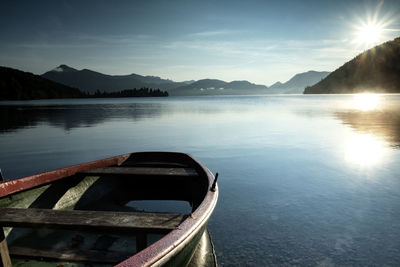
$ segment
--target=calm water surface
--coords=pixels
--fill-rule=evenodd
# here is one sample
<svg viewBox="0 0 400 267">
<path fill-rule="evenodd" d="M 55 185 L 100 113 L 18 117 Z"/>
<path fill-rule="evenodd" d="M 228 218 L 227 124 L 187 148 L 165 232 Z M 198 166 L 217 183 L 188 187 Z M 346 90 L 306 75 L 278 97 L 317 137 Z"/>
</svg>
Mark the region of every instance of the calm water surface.
<svg viewBox="0 0 400 267">
<path fill-rule="evenodd" d="M 335 96 L 244 96 L 183 98 L 59 100 L 16 102 L 0 102 L 0 166 L 6 178 L 11 179 L 69 165 L 135 151 L 183 151 L 191 154 L 201 161 L 213 172 L 219 172 L 220 199 L 209 224 L 220 266 L 263 266 L 267 265 L 350 266 L 400 266 L 400 95 L 363 96 L 339 95 Z"/>
</svg>

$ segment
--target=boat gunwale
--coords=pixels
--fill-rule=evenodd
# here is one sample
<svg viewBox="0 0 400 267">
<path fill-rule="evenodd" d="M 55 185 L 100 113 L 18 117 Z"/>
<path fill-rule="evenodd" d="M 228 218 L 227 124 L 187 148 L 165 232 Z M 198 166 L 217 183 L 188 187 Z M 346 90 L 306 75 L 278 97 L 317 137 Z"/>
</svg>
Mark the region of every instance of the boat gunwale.
<svg viewBox="0 0 400 267">
<path fill-rule="evenodd" d="M 186 244 L 190 242 L 197 233 L 205 226 L 215 207 L 218 196 L 218 185 L 213 192 L 211 188 L 215 176 L 205 166 L 188 154 L 176 152 L 141 152 L 137 153 L 129 153 L 67 167 L 20 178 L 13 180 L 8 180 L 0 183 L 0 197 L 4 197 L 26 190 L 47 184 L 74 175 L 74 174 L 98 167 L 114 165 L 120 165 L 130 157 L 140 153 L 151 154 L 167 154 L 172 155 L 174 154 L 186 157 L 200 168 L 203 173 L 198 175 L 207 177 L 208 183 L 207 192 L 199 206 L 179 225 L 177 229 L 173 230 L 156 242 L 139 252 L 134 254 L 129 258 L 116 265 L 120 267 L 125 266 L 155 266 L 162 265 L 179 252 Z"/>
<path fill-rule="evenodd" d="M 108 158 L 92 161 L 85 163 L 70 166 L 50 171 L 40 173 L 29 176 L 19 178 L 11 180 L 6 180 L 0 183 L 0 197 L 8 196 L 25 190 L 31 189 L 38 186 L 42 186 L 49 183 L 59 180 L 63 179 L 81 172 L 95 168 L 105 166 L 115 165 L 119 165 L 127 159 L 133 153 L 128 153 Z"/>
<path fill-rule="evenodd" d="M 213 192 L 211 188 L 215 176 L 201 163 L 189 155 L 185 154 L 187 156 L 201 167 L 208 179 L 208 188 L 207 193 L 203 200 L 196 210 L 181 223 L 177 229 L 173 230 L 161 239 L 140 252 L 135 254 L 126 260 L 116 265 L 116 267 L 139 266 L 161 266 L 167 262 L 172 257 L 182 250 L 186 244 L 190 242 L 193 238 L 206 224 L 216 205 L 218 197 L 218 185 Z"/>
</svg>

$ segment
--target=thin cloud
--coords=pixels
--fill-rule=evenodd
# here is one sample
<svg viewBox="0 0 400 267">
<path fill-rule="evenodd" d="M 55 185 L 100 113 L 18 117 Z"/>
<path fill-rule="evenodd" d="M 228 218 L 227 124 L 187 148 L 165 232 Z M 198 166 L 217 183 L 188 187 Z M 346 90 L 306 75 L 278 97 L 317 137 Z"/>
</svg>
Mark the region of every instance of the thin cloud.
<svg viewBox="0 0 400 267">
<path fill-rule="evenodd" d="M 239 31 L 225 30 L 218 30 L 216 31 L 208 31 L 192 33 L 187 35 L 189 37 L 208 37 L 221 36 L 237 34 L 239 33 Z"/>
<path fill-rule="evenodd" d="M 58 38 L 54 38 L 54 35 L 58 35 L 61 33 L 47 33 L 40 36 L 35 40 L 29 42 L 20 42 L 16 43 L 8 42 L 3 43 L 3 45 L 13 46 L 22 48 L 43 49 L 61 48 L 65 49 L 70 48 L 84 48 L 107 47 L 117 46 L 130 47 L 148 47 L 158 43 L 159 42 L 154 36 L 150 35 L 105 35 L 107 36 L 79 34 L 65 32 L 62 39 Z"/>
<path fill-rule="evenodd" d="M 287 40 L 283 41 L 267 40 L 247 40 L 243 41 L 239 40 L 233 41 L 207 40 L 190 40 L 186 39 L 167 43 L 163 47 L 168 51 L 178 51 L 183 55 L 201 55 L 198 58 L 191 56 L 192 64 L 177 65 L 184 69 L 191 70 L 195 72 L 218 73 L 224 77 L 231 77 L 234 75 L 241 75 L 240 78 L 265 84 L 271 84 L 279 79 L 285 81 L 295 74 L 309 70 L 326 71 L 332 71 L 354 57 L 362 51 L 357 50 L 349 41 L 344 39 L 340 40 L 329 39 L 315 40 Z M 176 65 L 175 68 L 168 68 L 172 74 L 172 69 L 178 69 Z M 218 66 L 217 62 L 224 62 Z"/>
</svg>

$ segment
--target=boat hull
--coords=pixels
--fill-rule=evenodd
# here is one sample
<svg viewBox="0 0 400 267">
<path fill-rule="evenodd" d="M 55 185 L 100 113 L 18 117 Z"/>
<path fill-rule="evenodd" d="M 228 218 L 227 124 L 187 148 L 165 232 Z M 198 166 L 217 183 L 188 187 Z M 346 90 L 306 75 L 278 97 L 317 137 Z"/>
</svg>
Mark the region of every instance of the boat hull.
<svg viewBox="0 0 400 267">
<path fill-rule="evenodd" d="M 53 229 L 30 229 L 11 227 L 4 227 L 4 231 L 14 264 L 22 264 L 21 257 L 26 262 L 24 255 L 13 257 L 13 253 L 19 249 L 13 251 L 13 246 L 21 243 L 30 244 L 37 242 L 36 237 L 40 237 L 43 243 L 56 243 L 56 247 L 65 240 L 70 240 L 67 246 L 73 246 L 75 241 L 83 243 L 92 248 L 98 246 L 99 240 L 108 239 L 115 239 L 118 235 L 125 243 L 125 247 L 121 245 L 123 241 L 114 241 L 107 249 L 120 249 L 119 258 L 125 260 L 120 261 L 116 266 L 186 266 L 191 261 L 198 250 L 199 242 L 204 239 L 207 222 L 216 204 L 218 196 L 218 188 L 211 190 L 214 177 L 208 169 L 190 156 L 182 153 L 160 152 L 143 152 L 122 155 L 106 159 L 73 166 L 1 183 L 0 184 L 0 208 L 41 209 L 64 210 L 85 210 L 131 212 L 132 208 L 125 205 L 128 201 L 145 200 L 176 200 L 189 202 L 192 207 L 191 213 L 186 216 L 179 226 L 165 235 L 155 234 L 155 237 L 149 237 L 149 246 L 136 253 L 131 252 L 138 250 L 137 235 L 133 238 L 129 235 L 118 233 L 108 236 L 101 233 L 99 237 L 92 233 L 77 233 L 69 229 L 65 230 Z M 132 172 L 138 169 L 149 173 L 134 176 L 118 173 L 122 178 L 116 178 L 111 174 L 90 172 L 94 170 L 101 170 L 109 168 Z M 100 262 L 93 263 L 99 266 L 109 266 L 115 264 Z M 29 261 L 30 267 L 35 261 L 41 266 L 47 262 L 34 260 Z M 50 255 L 45 257 L 48 262 L 54 262 Z M 76 262 L 73 257 L 71 262 Z M 57 259 L 59 263 L 64 261 Z M 75 239 L 84 239 L 80 241 Z"/>
</svg>

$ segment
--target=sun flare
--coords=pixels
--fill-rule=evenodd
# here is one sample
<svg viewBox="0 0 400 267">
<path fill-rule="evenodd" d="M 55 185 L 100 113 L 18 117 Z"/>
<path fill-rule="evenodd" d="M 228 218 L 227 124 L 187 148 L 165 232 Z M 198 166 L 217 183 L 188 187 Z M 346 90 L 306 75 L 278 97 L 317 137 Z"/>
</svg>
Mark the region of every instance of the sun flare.
<svg viewBox="0 0 400 267">
<path fill-rule="evenodd" d="M 350 22 L 353 29 L 353 37 L 352 42 L 359 48 L 368 49 L 385 41 L 385 40 L 393 38 L 393 34 L 400 30 L 392 27 L 398 23 L 398 17 L 387 11 L 384 14 L 382 10 L 383 1 L 380 1 L 376 7 L 374 8 L 367 9 L 365 13 L 356 15 L 354 20 Z"/>
<path fill-rule="evenodd" d="M 357 35 L 357 41 L 362 44 L 367 44 L 367 45 L 379 43 L 381 39 L 383 31 L 383 27 L 377 23 L 369 23 L 360 27 L 359 27 Z"/>
</svg>

